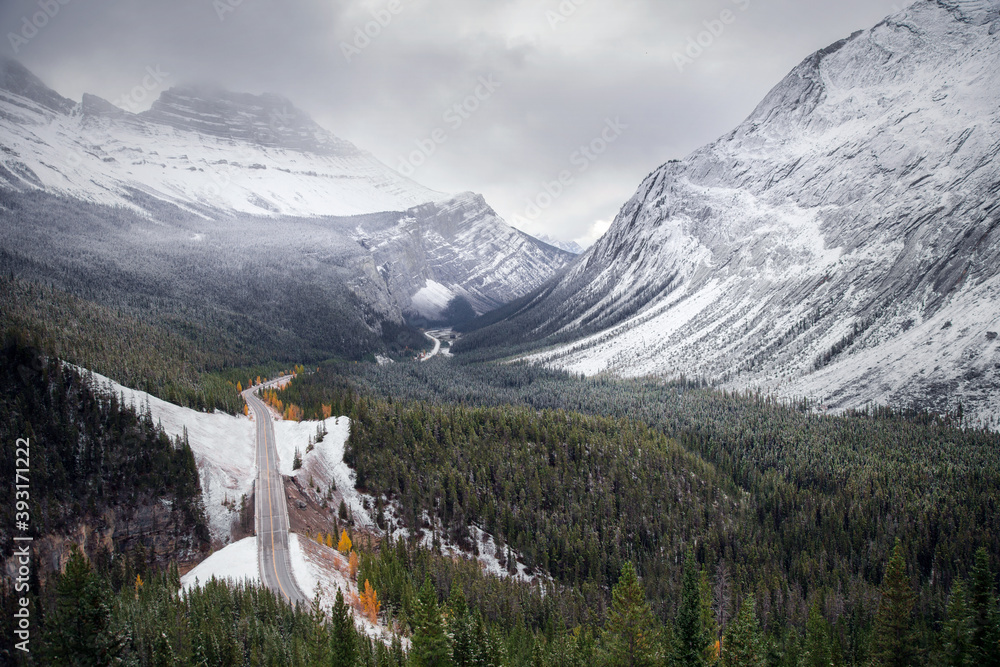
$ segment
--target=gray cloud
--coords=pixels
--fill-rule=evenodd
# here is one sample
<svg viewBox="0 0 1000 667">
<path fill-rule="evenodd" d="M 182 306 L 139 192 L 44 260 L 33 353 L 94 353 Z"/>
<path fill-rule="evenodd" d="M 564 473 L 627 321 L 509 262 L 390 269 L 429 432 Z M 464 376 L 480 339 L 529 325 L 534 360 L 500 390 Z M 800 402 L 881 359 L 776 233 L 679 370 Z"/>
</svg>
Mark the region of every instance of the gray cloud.
<svg viewBox="0 0 1000 667">
<path fill-rule="evenodd" d="M 165 86 L 186 82 L 217 82 L 237 91 L 282 93 L 333 132 L 358 144 L 395 168 L 439 127 L 448 137 L 414 173 L 412 178 L 440 191 L 481 191 L 502 215 L 526 229 L 564 239 L 592 240 L 649 171 L 718 137 L 740 122 L 772 86 L 809 53 L 883 18 L 899 7 L 886 0 L 796 0 L 396 0 L 346 1 L 313 0 L 6 0 L 0 7 L 3 49 L 14 56 L 8 34 L 21 32 L 24 18 L 50 7 L 46 26 L 19 47 L 16 56 L 58 92 L 77 100 L 85 91 L 116 101 L 140 84 L 149 65 L 169 73 Z M 581 174 L 573 153 L 600 136 L 608 119 L 618 118 L 629 127 Z M 529 205 L 564 169 L 573 171 L 573 183 L 533 220 Z M 472 112 L 444 114 L 476 92 L 479 77 L 491 77 L 501 86 Z M 679 70 L 675 58 L 699 33 L 719 28 L 705 51 Z M 157 91 L 137 103 L 148 106 Z M 367 28 L 375 37 L 357 38 Z"/>
</svg>

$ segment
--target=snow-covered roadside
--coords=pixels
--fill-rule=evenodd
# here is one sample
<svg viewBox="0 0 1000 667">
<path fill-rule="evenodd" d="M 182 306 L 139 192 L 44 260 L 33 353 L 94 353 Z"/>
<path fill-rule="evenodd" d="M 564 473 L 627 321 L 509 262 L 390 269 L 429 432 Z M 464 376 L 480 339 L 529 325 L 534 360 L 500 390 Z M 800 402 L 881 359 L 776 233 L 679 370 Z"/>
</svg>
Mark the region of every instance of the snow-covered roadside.
<svg viewBox="0 0 1000 667">
<path fill-rule="evenodd" d="M 142 411 L 148 404 L 154 422 L 159 423 L 167 434 L 173 437 L 182 437 L 186 428 L 189 442 L 197 463 L 211 538 L 225 544 L 230 541 L 232 521 L 238 516 L 240 496 L 251 493 L 256 472 L 254 423 L 244 415 L 236 417 L 219 412 L 205 413 L 175 405 L 140 391 L 125 387 L 102 375 L 93 372 L 93 379 L 102 387 L 124 397 L 124 401 Z"/>
<path fill-rule="evenodd" d="M 332 417 L 323 421 L 304 421 L 300 422 L 275 420 L 274 425 L 276 444 L 279 460 L 279 469 L 282 474 L 295 477 L 304 489 L 313 485 L 313 495 L 320 501 L 333 480 L 336 486 L 335 497 L 337 506 L 341 497 L 350 511 L 356 527 L 366 529 L 375 529 L 372 513 L 364 507 L 366 500 L 370 508 L 374 507 L 374 498 L 360 493 L 355 488 L 356 473 L 344 462 L 344 451 L 350 431 L 350 420 L 346 417 Z M 310 437 L 315 440 L 320 423 L 324 425 L 327 432 L 322 441 L 314 444 L 313 451 L 307 452 Z M 302 459 L 302 468 L 292 471 L 294 455 L 297 448 Z M 321 488 L 319 494 L 314 490 L 317 485 Z"/>
<path fill-rule="evenodd" d="M 186 592 L 196 586 L 202 586 L 213 578 L 238 583 L 245 582 L 259 585 L 261 581 L 259 572 L 256 537 L 248 537 L 215 552 L 181 578 L 182 590 Z"/>
<path fill-rule="evenodd" d="M 298 534 L 289 534 L 289 549 L 293 575 L 300 589 L 311 599 L 319 592 L 321 608 L 328 613 L 335 602 L 337 591 L 342 590 L 345 601 L 350 607 L 356 599 L 359 592 L 357 584 L 350 579 L 349 574 L 347 557 L 335 550 L 318 544 Z M 371 623 L 367 617 L 355 610 L 354 619 L 356 627 L 370 637 L 388 644 L 392 642 L 395 635 L 386 627 Z"/>
</svg>

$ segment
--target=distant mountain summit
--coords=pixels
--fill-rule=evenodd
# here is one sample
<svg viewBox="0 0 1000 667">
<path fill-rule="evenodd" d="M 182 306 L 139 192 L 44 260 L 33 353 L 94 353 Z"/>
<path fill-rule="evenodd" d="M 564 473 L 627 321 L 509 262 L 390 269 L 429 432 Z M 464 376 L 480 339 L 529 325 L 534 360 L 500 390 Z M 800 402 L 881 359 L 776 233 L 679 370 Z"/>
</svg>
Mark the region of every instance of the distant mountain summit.
<svg viewBox="0 0 1000 667">
<path fill-rule="evenodd" d="M 367 152 L 332 134 L 282 96 L 236 93 L 212 86 L 176 86 L 163 91 L 148 111 L 134 114 L 94 95 L 85 95 L 79 105 L 58 95 L 16 61 L 0 60 L 0 190 L 24 194 L 39 192 L 150 217 L 169 226 L 182 225 L 181 218 L 211 221 L 218 236 L 247 216 L 273 220 L 275 238 L 281 235 L 289 217 L 328 229 L 328 237 L 315 239 L 317 252 L 355 253 L 355 276 L 350 283 L 356 294 L 381 316 L 400 323 L 408 312 L 430 318 L 441 311 L 436 301 L 462 296 L 481 312 L 507 302 L 537 288 L 573 257 L 511 228 L 479 196 L 452 196 L 426 188 L 394 171 Z M 420 294 L 436 294 L 430 302 Z"/>
<path fill-rule="evenodd" d="M 284 97 L 272 94 L 255 95 L 229 92 L 223 89 L 204 86 L 173 87 L 160 95 L 149 110 L 139 115 L 144 119 L 183 130 L 234 141 L 240 141 L 267 148 L 292 150 L 327 156 L 353 157 L 363 154 L 352 144 L 336 137 L 321 127 L 307 114 L 298 109 Z"/>
<path fill-rule="evenodd" d="M 788 398 L 806 397 L 831 410 L 876 403 L 964 412 L 984 422 L 1000 423 L 1000 116 L 1000 4 L 993 0 L 923 1 L 808 57 L 769 93 L 744 123 L 717 141 L 652 172 L 621 210 L 609 231 L 560 278 L 509 310 L 509 320 L 468 338 L 466 345 L 517 340 L 558 344 L 533 359 L 579 372 L 702 377 L 732 388 L 758 387 Z"/>
</svg>

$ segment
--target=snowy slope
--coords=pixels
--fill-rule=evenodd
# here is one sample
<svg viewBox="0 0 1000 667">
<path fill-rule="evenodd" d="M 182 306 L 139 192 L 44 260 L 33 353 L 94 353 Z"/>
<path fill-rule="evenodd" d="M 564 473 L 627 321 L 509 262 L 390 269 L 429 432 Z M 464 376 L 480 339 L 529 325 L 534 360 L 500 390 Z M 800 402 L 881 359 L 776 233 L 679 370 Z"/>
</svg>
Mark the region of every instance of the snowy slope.
<svg viewBox="0 0 1000 667">
<path fill-rule="evenodd" d="M 164 92 L 148 112 L 130 114 L 90 94 L 67 112 L 65 102 L 54 109 L 44 104 L 55 94 L 32 94 L 39 102 L 0 88 L 0 134 L 4 148 L 0 160 L 0 177 L 15 187 L 40 187 L 87 201 L 114 206 L 134 206 L 130 191 L 137 190 L 157 199 L 196 209 L 202 207 L 240 213 L 299 216 L 350 215 L 408 208 L 417 204 L 447 198 L 406 179 L 357 147 L 328 133 L 283 98 L 271 95 L 253 96 L 206 88 L 173 88 Z M 15 62 L 0 63 L 7 72 L 24 70 Z M 38 81 L 33 91 L 46 90 Z"/>
<path fill-rule="evenodd" d="M 261 582 L 259 571 L 256 537 L 248 537 L 216 551 L 181 578 L 182 591 L 187 591 L 195 587 L 203 586 L 213 579 L 229 581 L 234 584 L 247 583 L 259 586 Z"/>
<path fill-rule="evenodd" d="M 703 376 L 730 387 L 760 387 L 784 397 L 810 397 L 829 410 L 847 409 L 875 402 L 953 411 L 960 404 L 981 423 L 1000 418 L 1000 166 L 1000 147 L 1000 4 L 995 0 L 959 2 L 921 0 L 911 7 L 808 58 L 774 89 L 743 124 L 714 143 L 654 171 L 622 209 L 608 233 L 506 326 L 560 344 L 532 358 L 577 372 Z"/>
<path fill-rule="evenodd" d="M 252 420 L 242 416 L 236 417 L 221 413 L 204 413 L 167 402 L 143 392 L 125 387 L 97 373 L 91 373 L 98 386 L 124 397 L 124 402 L 141 410 L 148 406 L 153 419 L 170 437 L 182 437 L 186 433 L 197 463 L 210 532 L 213 541 L 226 543 L 230 541 L 232 521 L 238 517 L 239 502 L 243 494 L 251 494 L 256 471 L 254 426 Z"/>
</svg>

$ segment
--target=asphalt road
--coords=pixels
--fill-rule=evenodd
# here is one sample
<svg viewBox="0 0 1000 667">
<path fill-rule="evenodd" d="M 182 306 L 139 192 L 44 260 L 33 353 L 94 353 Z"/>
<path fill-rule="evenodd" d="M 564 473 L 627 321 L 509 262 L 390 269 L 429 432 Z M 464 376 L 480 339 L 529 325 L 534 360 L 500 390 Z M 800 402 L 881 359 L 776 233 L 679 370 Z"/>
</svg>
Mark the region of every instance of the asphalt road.
<svg viewBox="0 0 1000 667">
<path fill-rule="evenodd" d="M 258 562 L 261 579 L 265 586 L 274 591 L 294 605 L 300 603 L 306 605 L 309 601 L 299 589 L 293 578 L 288 545 L 288 530 L 289 524 L 286 500 L 282 478 L 278 470 L 278 460 L 272 418 L 266 406 L 254 393 L 260 387 L 254 387 L 244 391 L 243 396 L 254 415 L 256 426 L 256 448 L 258 475 L 255 488 L 256 492 L 255 520 L 258 543 Z"/>
<path fill-rule="evenodd" d="M 433 341 L 434 347 L 432 351 L 426 354 L 426 356 L 422 357 L 421 361 L 427 361 L 437 355 L 440 351 L 441 347 L 441 343 L 439 339 L 434 336 L 429 332 L 425 332 L 424 335 Z"/>
</svg>

